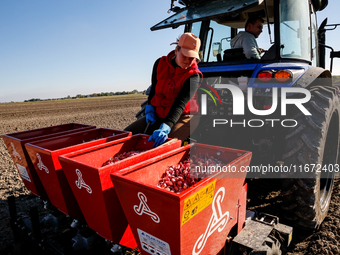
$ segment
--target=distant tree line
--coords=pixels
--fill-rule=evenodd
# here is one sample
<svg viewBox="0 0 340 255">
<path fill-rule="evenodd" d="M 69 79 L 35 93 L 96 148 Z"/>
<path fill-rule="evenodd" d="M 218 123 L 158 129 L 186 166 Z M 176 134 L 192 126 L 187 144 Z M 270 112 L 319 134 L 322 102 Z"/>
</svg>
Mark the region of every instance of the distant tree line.
<svg viewBox="0 0 340 255">
<path fill-rule="evenodd" d="M 67 97 L 54 99 L 46 99 L 34 98 L 27 100 L 23 101 L 26 102 L 44 101 L 57 100 L 71 99 L 84 98 L 94 97 L 109 96 L 121 95 L 134 94 L 145 94 L 145 91 L 139 92 L 139 91 L 135 89 L 135 90 L 127 92 L 126 91 L 120 92 L 107 92 L 95 93 L 86 95 L 78 94 L 76 96 L 72 97 L 69 95 Z"/>
<path fill-rule="evenodd" d="M 333 86 L 340 86 L 340 76 L 334 76 L 332 77 L 333 81 Z"/>
</svg>

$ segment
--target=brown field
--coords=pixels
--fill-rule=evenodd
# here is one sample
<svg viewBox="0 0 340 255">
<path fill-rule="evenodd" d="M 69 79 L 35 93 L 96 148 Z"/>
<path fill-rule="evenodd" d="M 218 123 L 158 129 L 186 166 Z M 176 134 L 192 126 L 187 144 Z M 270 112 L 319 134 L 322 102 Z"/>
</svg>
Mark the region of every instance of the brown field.
<svg viewBox="0 0 340 255">
<path fill-rule="evenodd" d="M 0 114 L 1 118 L 0 129 L 0 134 L 4 134 L 50 126 L 67 123 L 74 122 L 109 128 L 122 129 L 135 120 L 135 115 L 140 109 L 140 104 L 147 98 L 142 95 L 128 95 L 124 96 L 102 97 L 95 98 L 19 103 L 0 103 Z M 15 195 L 19 212 L 27 213 L 30 207 L 37 206 L 42 210 L 42 202 L 25 188 L 2 139 L 0 141 L 0 254 L 18 254 L 15 250 L 9 222 L 9 216 L 7 202 L 8 196 Z M 340 254 L 340 207 L 340 181 L 336 181 L 329 214 L 319 229 L 312 232 L 294 228 L 293 237 L 293 243 L 288 253 L 293 254 Z M 277 180 L 270 181 L 266 180 L 248 180 L 248 208 L 277 215 L 280 213 L 280 186 Z M 27 251 L 21 254 L 32 254 Z"/>
</svg>

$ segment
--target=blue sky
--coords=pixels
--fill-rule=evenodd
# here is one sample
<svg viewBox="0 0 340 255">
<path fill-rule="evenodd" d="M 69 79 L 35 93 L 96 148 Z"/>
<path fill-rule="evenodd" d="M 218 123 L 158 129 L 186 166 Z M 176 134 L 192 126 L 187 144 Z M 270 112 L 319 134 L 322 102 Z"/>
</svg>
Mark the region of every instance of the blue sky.
<svg viewBox="0 0 340 255">
<path fill-rule="evenodd" d="M 118 91 L 144 90 L 149 86 L 152 67 L 155 60 L 159 57 L 166 54 L 175 47 L 169 45 L 183 32 L 182 28 L 178 29 L 168 29 L 151 32 L 150 27 L 169 16 L 167 12 L 170 6 L 170 0 L 146 0 L 142 1 L 132 0 L 119 1 L 113 0 L 28 0 L 0 0 L 0 102 L 20 101 L 33 98 L 56 98 L 71 95 Z M 318 23 L 328 16 L 328 24 L 340 23 L 337 19 L 340 1 L 330 0 L 327 8 L 318 14 Z M 340 28 L 327 33 L 327 44 L 337 50 Z M 334 73 L 340 75 L 340 59 L 334 59 Z"/>
</svg>

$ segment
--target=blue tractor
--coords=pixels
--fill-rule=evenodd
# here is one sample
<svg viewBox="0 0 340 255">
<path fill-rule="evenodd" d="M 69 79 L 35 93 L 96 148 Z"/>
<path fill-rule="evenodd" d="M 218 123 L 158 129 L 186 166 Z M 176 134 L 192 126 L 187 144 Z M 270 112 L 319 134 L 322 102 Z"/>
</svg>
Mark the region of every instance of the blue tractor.
<svg viewBox="0 0 340 255">
<path fill-rule="evenodd" d="M 282 177 L 282 208 L 285 216 L 295 226 L 317 228 L 322 222 L 327 214 L 330 203 L 334 180 L 340 170 L 338 165 L 340 109 L 338 88 L 332 84 L 331 70 L 325 70 L 325 56 L 326 48 L 331 49 L 331 69 L 334 56 L 340 58 L 340 54 L 325 44 L 325 33 L 331 25 L 327 25 L 327 18 L 318 28 L 315 13 L 324 9 L 329 4 L 326 0 L 180 0 L 177 5 L 176 0 L 172 0 L 170 9 L 174 14 L 151 28 L 152 31 L 167 28 L 180 28 L 184 32 L 191 32 L 201 39 L 200 58 L 199 67 L 204 77 L 198 93 L 201 105 L 201 120 L 199 126 L 189 139 L 199 142 L 253 151 L 252 166 L 260 167 L 267 166 L 265 177 L 262 172 L 261 177 L 273 178 Z M 231 48 L 230 42 L 245 26 L 246 21 L 253 16 L 261 17 L 264 21 L 263 32 L 257 40 L 259 47 L 267 49 L 260 59 L 246 58 L 242 48 Z M 248 177 L 259 177 L 256 172 L 248 173 Z"/>
</svg>

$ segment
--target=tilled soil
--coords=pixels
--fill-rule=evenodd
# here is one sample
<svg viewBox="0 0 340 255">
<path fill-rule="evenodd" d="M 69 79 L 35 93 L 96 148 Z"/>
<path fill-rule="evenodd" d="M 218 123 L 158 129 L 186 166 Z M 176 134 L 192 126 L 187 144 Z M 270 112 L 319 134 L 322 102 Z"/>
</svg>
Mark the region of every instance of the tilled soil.
<svg viewBox="0 0 340 255">
<path fill-rule="evenodd" d="M 94 125 L 98 127 L 112 128 L 121 130 L 135 120 L 135 115 L 140 109 L 140 104 L 145 100 L 144 98 L 134 99 L 112 100 L 116 97 L 95 98 L 97 99 L 49 101 L 40 102 L 0 104 L 0 134 L 5 134 L 73 122 Z M 1 137 L 0 145 L 0 254 L 15 254 L 14 243 L 10 226 L 7 202 L 9 196 L 15 196 L 18 212 L 28 213 L 29 209 L 34 206 L 42 209 L 42 201 L 28 191 L 22 181 Z M 294 228 L 292 244 L 287 254 L 340 254 L 340 180 L 335 182 L 329 214 L 318 230 L 310 231 Z M 280 216 L 280 187 L 279 180 L 253 179 L 248 181 L 248 208 L 254 210 Z"/>
</svg>

